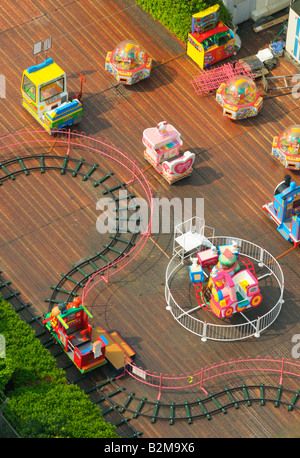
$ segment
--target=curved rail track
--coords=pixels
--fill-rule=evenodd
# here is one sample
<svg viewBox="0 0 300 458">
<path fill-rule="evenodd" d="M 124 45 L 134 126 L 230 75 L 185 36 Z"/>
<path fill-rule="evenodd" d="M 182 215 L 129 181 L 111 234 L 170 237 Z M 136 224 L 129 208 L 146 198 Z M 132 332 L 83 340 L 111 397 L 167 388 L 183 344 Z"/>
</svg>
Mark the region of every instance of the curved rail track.
<svg viewBox="0 0 300 458">
<path fill-rule="evenodd" d="M 227 413 L 227 409 L 232 407 L 238 409 L 241 404 L 250 404 L 257 402 L 261 405 L 271 402 L 277 407 L 284 404 L 289 410 L 300 409 L 297 403 L 300 392 L 286 389 L 281 386 L 245 385 L 233 388 L 224 387 L 221 391 L 181 403 L 171 402 L 152 401 L 143 396 L 136 396 L 134 392 L 129 393 L 119 383 L 106 367 L 101 367 L 90 373 L 81 374 L 42 324 L 43 317 L 34 315 L 30 308 L 30 304 L 24 302 L 17 291 L 0 274 L 0 291 L 4 299 L 10 302 L 15 311 L 33 328 L 42 345 L 47 348 L 56 359 L 58 366 L 64 369 L 69 383 L 76 384 L 90 396 L 91 401 L 98 404 L 105 419 L 117 427 L 117 433 L 123 437 L 139 437 L 143 433 L 135 430 L 129 421 L 140 416 L 147 418 L 152 422 L 167 421 L 172 425 L 176 421 L 184 421 L 190 424 L 195 420 L 205 418 L 209 420 L 217 413 Z M 61 274 L 62 278 L 56 286 L 52 286 L 52 293 L 49 299 L 49 311 L 55 303 L 72 300 L 95 272 L 125 256 L 135 244 L 140 231 L 120 233 L 120 221 L 122 221 L 122 210 L 126 210 L 126 216 L 134 214 L 138 208 L 134 202 L 134 194 L 127 192 L 123 201 L 115 194 L 119 189 L 126 190 L 126 184 L 118 180 L 113 173 L 105 171 L 95 164 L 68 156 L 60 156 L 49 154 L 35 154 L 15 158 L 0 162 L 0 185 L 7 180 L 15 180 L 19 174 L 28 175 L 32 172 L 44 173 L 49 170 L 56 171 L 63 175 L 68 173 L 85 181 L 89 180 L 94 187 L 101 186 L 103 195 L 108 195 L 115 205 L 116 221 L 115 233 L 109 236 L 109 242 L 93 255 L 79 264 L 73 266 L 67 273 Z"/>
<path fill-rule="evenodd" d="M 55 303 L 64 302 L 64 301 L 71 302 L 79 289 L 84 287 L 85 284 L 94 273 L 108 265 L 113 264 L 131 250 L 135 243 L 139 233 L 139 219 L 136 220 L 136 231 L 132 231 L 125 233 L 124 228 L 120 232 L 120 224 L 122 224 L 122 218 L 126 219 L 132 218 L 138 207 L 134 202 L 134 194 L 127 191 L 125 183 L 121 182 L 115 177 L 113 172 L 107 172 L 100 168 L 97 163 L 94 164 L 86 161 L 82 158 L 78 159 L 68 156 L 70 155 L 61 156 L 45 154 L 40 154 L 13 158 L 0 163 L 0 185 L 7 180 L 11 179 L 15 180 L 18 175 L 23 174 L 28 175 L 34 171 L 39 171 L 43 173 L 50 170 L 58 171 L 62 175 L 69 174 L 73 177 L 81 177 L 82 181 L 90 181 L 94 187 L 102 186 L 102 195 L 109 196 L 115 207 L 115 223 L 114 234 L 109 235 L 109 240 L 96 253 L 77 265 L 73 264 L 72 268 L 66 273 L 61 274 L 62 277 L 56 286 L 51 286 L 53 291 L 50 298 L 46 299 L 49 304 L 49 312 Z M 126 191 L 120 196 L 115 194 L 121 190 Z M 122 216 L 126 211 L 126 217 Z"/>
<path fill-rule="evenodd" d="M 190 423 L 196 420 L 203 419 L 209 420 L 215 415 L 221 413 L 226 414 L 229 408 L 238 409 L 240 405 L 245 404 L 249 406 L 256 403 L 262 406 L 271 403 L 276 407 L 285 406 L 289 411 L 300 410 L 300 406 L 297 402 L 300 396 L 300 390 L 293 390 L 285 388 L 281 385 L 273 386 L 262 383 L 254 385 L 248 385 L 244 384 L 231 388 L 224 386 L 222 390 L 213 394 L 209 393 L 191 400 L 182 402 L 163 402 L 159 400 L 153 401 L 144 396 L 137 395 L 133 392 L 128 392 L 124 386 L 120 386 L 121 379 L 116 379 L 105 366 L 85 374 L 81 374 L 42 324 L 42 317 L 34 315 L 30 308 L 30 304 L 23 302 L 19 292 L 14 290 L 11 286 L 0 274 L 0 291 L 4 299 L 10 302 L 14 310 L 19 314 L 22 319 L 32 326 L 42 345 L 56 358 L 58 366 L 63 369 L 70 384 L 76 384 L 90 397 L 91 401 L 99 406 L 101 413 L 107 421 L 116 426 L 118 434 L 124 437 L 140 437 L 143 433 L 137 430 L 129 423 L 140 416 L 148 419 L 153 423 L 157 421 L 168 421 L 171 426 L 178 421 Z"/>
</svg>

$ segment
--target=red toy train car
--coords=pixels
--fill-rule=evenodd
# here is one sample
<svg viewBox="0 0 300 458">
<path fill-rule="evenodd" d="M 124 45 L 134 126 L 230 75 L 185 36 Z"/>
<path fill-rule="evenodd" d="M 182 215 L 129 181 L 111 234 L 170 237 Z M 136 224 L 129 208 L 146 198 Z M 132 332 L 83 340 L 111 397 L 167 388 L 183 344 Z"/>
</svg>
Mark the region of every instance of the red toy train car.
<svg viewBox="0 0 300 458">
<path fill-rule="evenodd" d="M 80 298 L 76 297 L 72 303 L 61 303 L 54 307 L 45 317 L 43 323 L 53 336 L 57 342 L 61 345 L 68 356 L 82 373 L 92 370 L 107 363 L 117 375 L 123 371 L 126 364 L 131 363 L 135 355 L 134 351 L 132 350 L 117 332 L 109 333 L 100 326 L 94 330 L 92 324 L 92 315 L 81 302 Z"/>
</svg>

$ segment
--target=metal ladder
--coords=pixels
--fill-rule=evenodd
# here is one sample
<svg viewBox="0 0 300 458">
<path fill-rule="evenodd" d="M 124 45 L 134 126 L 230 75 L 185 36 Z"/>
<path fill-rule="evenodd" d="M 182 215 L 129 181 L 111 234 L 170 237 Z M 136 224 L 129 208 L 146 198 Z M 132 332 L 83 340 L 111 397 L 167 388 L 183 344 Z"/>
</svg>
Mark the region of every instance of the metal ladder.
<svg viewBox="0 0 300 458">
<path fill-rule="evenodd" d="M 262 75 L 263 85 L 265 91 L 269 93 L 268 80 L 278 80 L 283 79 L 285 85 L 279 87 L 275 86 L 272 90 L 278 90 L 287 88 L 291 88 L 295 85 L 288 85 L 288 83 L 287 79 L 291 79 L 298 76 L 300 79 L 300 74 L 296 74 L 292 75 L 286 75 L 282 76 L 268 77 L 266 79 L 265 75 Z"/>
</svg>

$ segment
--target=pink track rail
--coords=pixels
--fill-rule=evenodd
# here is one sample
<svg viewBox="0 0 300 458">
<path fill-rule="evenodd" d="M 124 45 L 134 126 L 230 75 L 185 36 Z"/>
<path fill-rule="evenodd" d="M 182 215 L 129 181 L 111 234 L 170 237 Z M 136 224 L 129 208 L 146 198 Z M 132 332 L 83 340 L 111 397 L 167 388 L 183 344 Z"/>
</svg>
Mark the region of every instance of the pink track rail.
<svg viewBox="0 0 300 458">
<path fill-rule="evenodd" d="M 173 390 L 186 389 L 198 385 L 207 395 L 208 393 L 204 387 L 204 383 L 222 376 L 231 375 L 238 373 L 243 373 L 266 372 L 278 375 L 279 379 L 279 385 L 282 385 L 283 376 L 291 376 L 300 377 L 300 364 L 287 360 L 278 358 L 274 359 L 268 357 L 264 358 L 259 357 L 252 358 L 233 360 L 216 364 L 210 367 L 203 367 L 199 370 L 188 374 L 172 375 L 146 371 L 138 367 L 131 363 L 125 366 L 124 374 L 126 373 L 140 382 L 147 385 L 158 388 L 158 400 L 161 396 L 162 390 Z"/>
<path fill-rule="evenodd" d="M 139 194 L 143 194 L 149 206 L 150 213 L 148 226 L 144 232 L 140 234 L 139 240 L 126 255 L 109 266 L 106 266 L 93 274 L 84 287 L 82 301 L 85 305 L 88 294 L 95 285 L 101 281 L 108 281 L 109 276 L 114 275 L 127 266 L 135 259 L 142 250 L 151 234 L 152 215 L 153 205 L 151 188 L 143 172 L 135 161 L 116 147 L 100 140 L 92 135 L 88 135 L 83 132 L 79 133 L 75 130 L 72 131 L 63 129 L 57 132 L 57 136 L 51 136 L 43 130 L 18 132 L 13 133 L 0 137 L 0 159 L 15 156 L 16 150 L 18 151 L 18 155 L 28 155 L 31 148 L 41 147 L 45 149 L 45 144 L 51 151 L 53 147 L 62 147 L 64 154 L 69 155 L 71 151 L 72 147 L 78 148 L 82 148 L 102 157 L 106 157 L 109 161 L 113 161 L 122 167 L 128 178 L 125 186 L 135 185 L 139 187 Z"/>
</svg>

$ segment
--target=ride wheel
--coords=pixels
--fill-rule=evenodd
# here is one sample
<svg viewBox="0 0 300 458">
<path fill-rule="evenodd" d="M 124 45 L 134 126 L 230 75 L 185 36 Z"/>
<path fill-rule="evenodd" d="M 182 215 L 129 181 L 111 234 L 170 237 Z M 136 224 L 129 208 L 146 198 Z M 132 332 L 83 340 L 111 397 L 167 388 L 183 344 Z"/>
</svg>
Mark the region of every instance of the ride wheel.
<svg viewBox="0 0 300 458">
<path fill-rule="evenodd" d="M 250 305 L 253 307 L 255 307 L 259 305 L 262 301 L 263 298 L 261 294 L 260 293 L 258 294 L 253 296 L 250 301 Z"/>
<path fill-rule="evenodd" d="M 231 306 L 227 308 L 224 313 L 224 317 L 229 317 L 233 314 L 233 310 L 234 311 L 232 307 Z"/>
<path fill-rule="evenodd" d="M 248 306 L 249 305 L 241 305 L 237 304 L 235 309 L 237 313 L 238 312 L 239 313 L 244 311 Z"/>
</svg>

